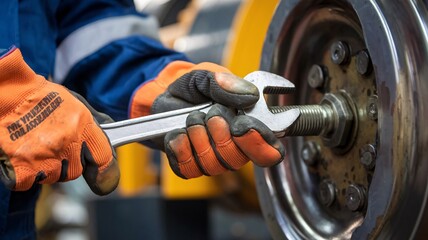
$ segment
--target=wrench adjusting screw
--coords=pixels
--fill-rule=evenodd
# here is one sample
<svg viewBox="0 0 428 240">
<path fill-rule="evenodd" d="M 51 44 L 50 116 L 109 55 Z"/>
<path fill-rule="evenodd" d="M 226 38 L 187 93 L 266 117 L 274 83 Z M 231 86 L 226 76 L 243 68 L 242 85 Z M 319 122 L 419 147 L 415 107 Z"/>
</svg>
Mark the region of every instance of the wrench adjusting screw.
<svg viewBox="0 0 428 240">
<path fill-rule="evenodd" d="M 333 43 L 330 48 L 330 53 L 332 62 L 338 65 L 342 65 L 347 63 L 349 59 L 350 52 L 348 44 L 342 41 L 337 41 Z"/>
<path fill-rule="evenodd" d="M 366 196 L 364 188 L 360 186 L 353 184 L 352 184 L 346 189 L 345 198 L 345 202 L 346 206 L 350 211 L 354 212 L 362 210 L 365 206 L 366 202 Z"/>
</svg>

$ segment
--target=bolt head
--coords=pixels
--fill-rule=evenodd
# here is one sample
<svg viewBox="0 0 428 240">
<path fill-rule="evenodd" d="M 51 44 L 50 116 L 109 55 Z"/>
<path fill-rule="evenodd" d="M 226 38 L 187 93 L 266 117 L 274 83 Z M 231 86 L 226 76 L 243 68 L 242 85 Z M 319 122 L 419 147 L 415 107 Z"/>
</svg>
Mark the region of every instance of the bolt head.
<svg viewBox="0 0 428 240">
<path fill-rule="evenodd" d="M 377 120 L 378 116 L 378 97 L 375 95 L 371 96 L 370 96 L 367 103 L 366 110 L 368 118 L 372 120 Z"/>
<path fill-rule="evenodd" d="M 331 45 L 330 50 L 331 59 L 333 63 L 340 65 L 347 63 L 349 58 L 350 51 L 348 46 L 345 42 L 341 41 L 336 41 Z"/>
<path fill-rule="evenodd" d="M 360 150 L 360 161 L 366 168 L 370 170 L 374 168 L 375 167 L 376 159 L 376 151 L 375 147 L 371 144 L 365 144 Z"/>
<path fill-rule="evenodd" d="M 331 206 L 333 203 L 336 197 L 336 189 L 333 183 L 328 180 L 324 180 L 320 183 L 319 188 L 319 197 L 321 204 L 322 204 L 327 207 Z"/>
<path fill-rule="evenodd" d="M 363 187 L 353 184 L 352 184 L 346 189 L 345 198 L 345 203 L 348 209 L 354 212 L 361 210 L 365 207 L 366 196 L 365 195 L 365 191 Z"/>
<path fill-rule="evenodd" d="M 372 68 L 371 60 L 369 55 L 367 51 L 366 50 L 362 50 L 358 52 L 356 58 L 356 64 L 357 72 L 362 75 L 367 75 L 371 72 Z"/>
<path fill-rule="evenodd" d="M 316 64 L 314 64 L 309 71 L 307 80 L 310 87 L 315 88 L 319 88 L 323 86 L 325 81 L 325 75 L 321 66 Z"/>
<path fill-rule="evenodd" d="M 301 151 L 301 157 L 304 162 L 308 165 L 314 165 L 318 160 L 320 156 L 319 151 L 319 146 L 316 142 L 310 141 L 304 143 L 302 148 Z"/>
</svg>

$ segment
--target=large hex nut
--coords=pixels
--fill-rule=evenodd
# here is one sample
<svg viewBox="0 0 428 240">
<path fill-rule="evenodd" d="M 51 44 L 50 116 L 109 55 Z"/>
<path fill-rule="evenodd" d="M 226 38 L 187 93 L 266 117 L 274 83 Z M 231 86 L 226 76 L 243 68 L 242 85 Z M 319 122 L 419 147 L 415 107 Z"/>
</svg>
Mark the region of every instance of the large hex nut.
<svg viewBox="0 0 428 240">
<path fill-rule="evenodd" d="M 351 130 L 354 117 L 351 109 L 346 99 L 340 94 L 335 94 L 327 93 L 321 101 L 321 105 L 327 105 L 331 107 L 333 111 L 332 122 L 333 126 L 329 132 L 323 132 L 323 141 L 325 146 L 334 148 L 339 147 L 346 145 Z"/>
</svg>

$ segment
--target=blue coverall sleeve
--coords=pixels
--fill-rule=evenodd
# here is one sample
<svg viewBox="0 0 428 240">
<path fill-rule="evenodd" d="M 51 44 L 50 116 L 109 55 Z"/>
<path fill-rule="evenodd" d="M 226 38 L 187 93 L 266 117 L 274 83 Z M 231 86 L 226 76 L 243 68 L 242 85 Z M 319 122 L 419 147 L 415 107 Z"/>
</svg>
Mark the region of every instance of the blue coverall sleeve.
<svg viewBox="0 0 428 240">
<path fill-rule="evenodd" d="M 75 0 L 62 0 L 57 11 L 58 32 L 57 39 L 57 49 L 54 75 L 54 81 L 60 83 L 81 94 L 99 111 L 106 113 L 116 120 L 128 119 L 128 106 L 134 90 L 141 84 L 154 78 L 170 62 L 176 60 L 188 60 L 185 55 L 166 48 L 159 42 L 157 23 L 152 17 L 136 12 L 132 0 L 91 0 L 79 1 L 77 5 Z"/>
</svg>

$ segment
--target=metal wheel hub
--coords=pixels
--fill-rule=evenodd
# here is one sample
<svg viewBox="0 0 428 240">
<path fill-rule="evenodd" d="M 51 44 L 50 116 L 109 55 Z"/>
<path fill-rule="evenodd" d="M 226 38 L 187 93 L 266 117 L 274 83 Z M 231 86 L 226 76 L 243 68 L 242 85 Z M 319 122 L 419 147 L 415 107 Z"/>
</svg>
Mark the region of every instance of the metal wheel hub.
<svg viewBox="0 0 428 240">
<path fill-rule="evenodd" d="M 428 90 L 428 71 L 424 66 L 428 58 L 426 19 L 426 6 L 409 1 L 396 2 L 348 0 L 335 1 L 331 0 L 303 1 L 289 0 L 280 2 L 268 31 L 262 56 L 261 69 L 282 75 L 295 83 L 297 91 L 294 95 L 270 100 L 280 105 L 304 105 L 321 103 L 332 96 L 343 96 L 353 119 L 348 125 L 342 117 L 332 129 L 336 131 L 342 126 L 341 135 L 321 134 L 323 136 L 290 137 L 283 140 L 287 148 L 287 157 L 283 163 L 269 169 L 256 169 L 257 189 L 263 212 L 274 238 L 305 239 L 365 239 L 370 238 L 399 239 L 422 235 L 423 231 L 422 225 L 428 215 L 425 211 L 428 177 L 428 162 L 422 159 L 427 152 L 428 132 L 423 130 L 424 118 L 428 117 L 428 110 L 421 105 L 428 100 L 424 91 Z"/>
</svg>

